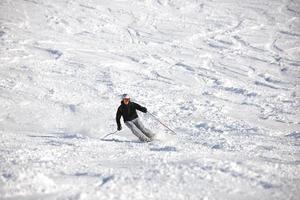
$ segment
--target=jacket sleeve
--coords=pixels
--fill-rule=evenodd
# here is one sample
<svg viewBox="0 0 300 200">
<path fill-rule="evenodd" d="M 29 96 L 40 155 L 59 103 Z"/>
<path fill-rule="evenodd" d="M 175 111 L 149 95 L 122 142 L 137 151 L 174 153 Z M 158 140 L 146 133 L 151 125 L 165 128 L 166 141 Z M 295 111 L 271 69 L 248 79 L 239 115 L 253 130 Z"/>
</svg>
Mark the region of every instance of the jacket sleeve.
<svg viewBox="0 0 300 200">
<path fill-rule="evenodd" d="M 141 111 L 142 112 L 147 113 L 147 108 L 145 107 L 143 107 L 136 103 L 134 103 L 137 110 Z"/>
<path fill-rule="evenodd" d="M 116 114 L 116 121 L 118 128 L 122 126 L 121 125 L 120 119 L 122 115 L 122 112 L 120 107 L 119 107 Z"/>
</svg>

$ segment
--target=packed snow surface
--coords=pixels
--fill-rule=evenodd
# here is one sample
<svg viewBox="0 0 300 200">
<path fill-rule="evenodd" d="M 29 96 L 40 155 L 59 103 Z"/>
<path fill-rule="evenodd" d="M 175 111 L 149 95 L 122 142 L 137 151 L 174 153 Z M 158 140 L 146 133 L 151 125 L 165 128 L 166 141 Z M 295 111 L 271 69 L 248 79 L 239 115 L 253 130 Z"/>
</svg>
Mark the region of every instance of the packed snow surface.
<svg viewBox="0 0 300 200">
<path fill-rule="evenodd" d="M 0 200 L 28 199 L 106 199 L 194 199 L 299 199 L 300 189 L 300 0 L 290 0 L 132 0 L 0 0 Z M 134 101 L 144 106 L 162 122 L 178 134 L 174 135 L 149 114 L 138 113 L 143 123 L 157 134 L 158 140 L 147 144 L 139 142 L 123 124 L 123 130 L 104 139 L 102 137 L 116 130 L 115 115 L 122 93 L 129 93 Z"/>
</svg>

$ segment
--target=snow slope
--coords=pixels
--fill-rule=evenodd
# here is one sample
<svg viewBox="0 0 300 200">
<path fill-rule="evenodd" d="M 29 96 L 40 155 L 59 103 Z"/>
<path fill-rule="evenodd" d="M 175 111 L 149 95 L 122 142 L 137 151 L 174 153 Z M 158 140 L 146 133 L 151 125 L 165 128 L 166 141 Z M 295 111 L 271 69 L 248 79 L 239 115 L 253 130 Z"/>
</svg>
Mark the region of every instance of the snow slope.
<svg viewBox="0 0 300 200">
<path fill-rule="evenodd" d="M 63 0 L 0 0 L 0 7 L 0 199 L 198 199 L 298 199 L 300 195 L 300 11 L 300 2 L 296 0 L 252 0 L 248 1 L 230 0 L 223 1 L 211 0 Z M 175 137 L 149 115 L 140 113 L 143 122 L 157 134 L 160 140 L 152 143 L 139 143 L 124 125 L 122 131 L 101 141 L 103 136 L 116 130 L 114 117 L 122 93 L 128 93 L 139 103 L 178 133 Z"/>
</svg>

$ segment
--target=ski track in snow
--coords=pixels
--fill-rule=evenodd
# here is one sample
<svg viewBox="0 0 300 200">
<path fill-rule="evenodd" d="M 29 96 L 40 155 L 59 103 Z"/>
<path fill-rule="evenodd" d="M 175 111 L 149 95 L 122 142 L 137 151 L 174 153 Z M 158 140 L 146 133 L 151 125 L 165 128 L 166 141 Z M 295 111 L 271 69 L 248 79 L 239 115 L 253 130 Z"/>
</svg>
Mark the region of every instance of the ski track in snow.
<svg viewBox="0 0 300 200">
<path fill-rule="evenodd" d="M 0 150 L 0 199 L 210 199 L 297 199 L 300 195 L 300 49 L 300 2 L 296 0 L 239 1 L 157 0 L 88 1 L 2 0 L 0 4 Z M 173 136 L 149 115 L 139 114 L 144 123 L 158 134 L 159 140 L 151 143 L 141 143 L 124 127 L 123 131 L 102 140 L 103 136 L 115 130 L 115 114 L 122 93 L 127 93 L 179 134 Z"/>
</svg>

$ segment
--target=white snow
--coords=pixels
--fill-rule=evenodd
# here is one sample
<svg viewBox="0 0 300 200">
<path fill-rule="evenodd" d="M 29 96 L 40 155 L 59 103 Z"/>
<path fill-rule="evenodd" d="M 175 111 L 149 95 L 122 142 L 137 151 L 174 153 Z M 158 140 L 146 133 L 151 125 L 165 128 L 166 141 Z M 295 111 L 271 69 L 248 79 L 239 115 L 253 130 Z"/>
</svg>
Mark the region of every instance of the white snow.
<svg viewBox="0 0 300 200">
<path fill-rule="evenodd" d="M 231 0 L 222 1 L 210 0 L 54 0 L 0 0 L 0 195 L 1 199 L 145 199 L 299 199 L 300 191 L 300 0 L 251 0 L 247 1 Z M 148 114 L 138 113 L 144 124 L 158 134 L 159 141 L 140 144 L 123 123 L 123 130 L 101 141 L 103 136 L 116 130 L 115 115 L 122 93 L 129 93 L 134 101 L 144 106 L 178 134 L 174 136 Z"/>
</svg>

